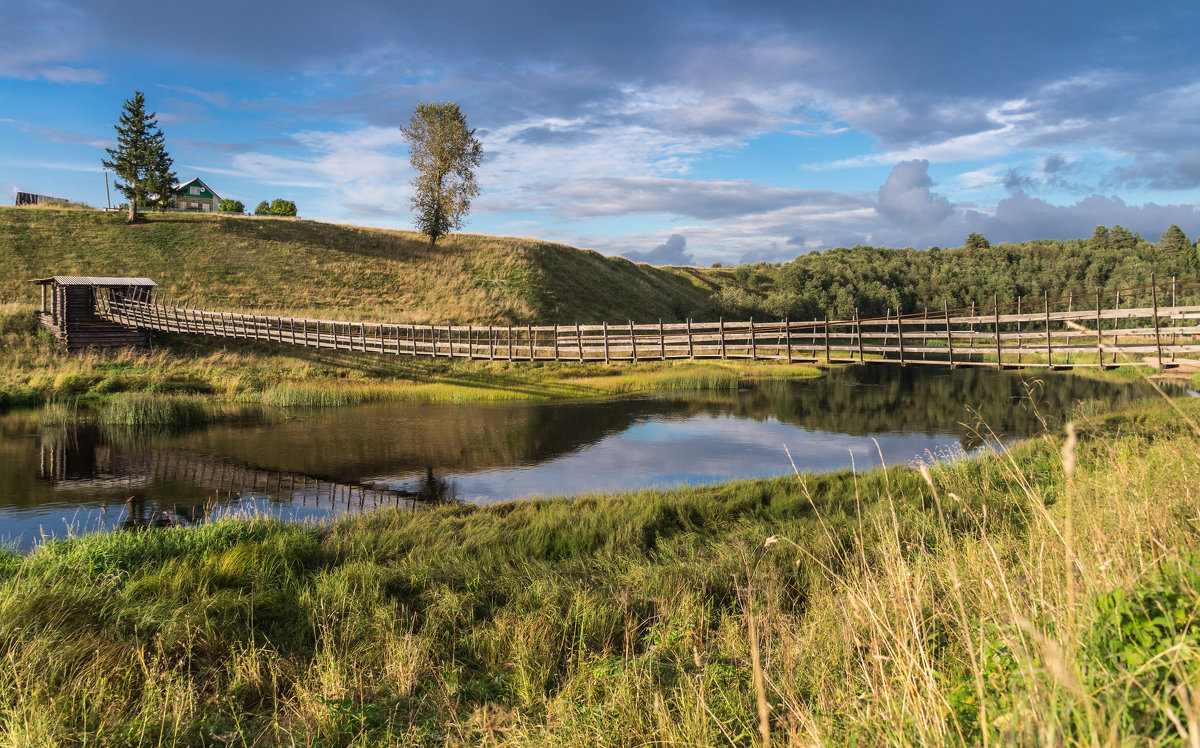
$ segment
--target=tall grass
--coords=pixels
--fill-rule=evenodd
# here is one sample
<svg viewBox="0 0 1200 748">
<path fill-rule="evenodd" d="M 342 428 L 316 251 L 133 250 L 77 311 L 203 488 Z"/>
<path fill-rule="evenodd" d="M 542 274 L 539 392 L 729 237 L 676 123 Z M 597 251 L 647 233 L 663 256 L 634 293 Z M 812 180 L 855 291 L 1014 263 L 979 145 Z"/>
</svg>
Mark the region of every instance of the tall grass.
<svg viewBox="0 0 1200 748">
<path fill-rule="evenodd" d="M 992 455 L 926 468 L 795 476 L 706 487 L 477 507 L 450 505 L 415 512 L 389 511 L 315 527 L 224 520 L 199 528 L 95 536 L 48 544 L 28 557 L 0 556 L 0 735 L 11 744 L 647 745 L 855 744 L 860 745 L 1188 745 L 1197 735 L 1196 685 L 1200 674 L 1200 586 L 1195 549 L 1200 442 L 1173 409 L 1143 408 L 1077 421 L 1076 440 L 1051 434 Z M 1186 401 L 1183 413 L 1193 420 L 1200 406 Z"/>
<path fill-rule="evenodd" d="M 97 416 L 97 421 L 101 426 L 122 429 L 138 429 L 156 427 L 183 427 L 203 424 L 213 421 L 213 414 L 199 397 L 194 396 L 151 393 L 128 393 L 105 402 Z"/>
</svg>

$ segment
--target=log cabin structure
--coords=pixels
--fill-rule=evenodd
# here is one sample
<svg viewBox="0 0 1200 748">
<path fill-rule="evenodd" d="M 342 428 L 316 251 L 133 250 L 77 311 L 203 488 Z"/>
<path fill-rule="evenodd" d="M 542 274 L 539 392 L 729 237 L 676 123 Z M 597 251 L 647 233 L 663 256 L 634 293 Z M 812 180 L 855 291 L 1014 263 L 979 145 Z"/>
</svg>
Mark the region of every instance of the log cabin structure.
<svg viewBox="0 0 1200 748">
<path fill-rule="evenodd" d="M 101 349 L 130 348 L 149 350 L 151 346 L 150 330 L 136 328 L 106 319 L 96 314 L 96 289 L 103 288 L 108 293 L 118 297 L 131 297 L 138 292 L 145 293 L 158 285 L 148 278 L 127 277 L 53 276 L 32 281 L 41 286 L 41 308 L 38 318 L 67 351 L 78 351 L 89 347 Z"/>
</svg>

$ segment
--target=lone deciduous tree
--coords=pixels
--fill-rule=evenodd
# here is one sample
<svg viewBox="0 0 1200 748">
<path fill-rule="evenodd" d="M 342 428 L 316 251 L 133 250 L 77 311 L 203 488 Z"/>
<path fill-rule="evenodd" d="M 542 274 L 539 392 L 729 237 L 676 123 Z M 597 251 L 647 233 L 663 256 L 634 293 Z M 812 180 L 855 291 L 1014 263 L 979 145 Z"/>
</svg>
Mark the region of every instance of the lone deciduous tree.
<svg viewBox="0 0 1200 748">
<path fill-rule="evenodd" d="M 408 125 L 399 127 L 409 145 L 411 164 L 417 173 L 412 182 L 414 190 L 410 203 L 416 214 L 415 221 L 419 230 L 429 236 L 432 247 L 441 236 L 461 227 L 462 219 L 469 210 L 471 201 L 479 192 L 474 171 L 481 161 L 482 149 L 473 129 L 468 129 L 458 104 L 450 102 L 420 103 L 414 111 Z"/>
<path fill-rule="evenodd" d="M 136 90 L 134 97 L 125 101 L 119 124 L 113 126 L 118 135 L 117 149 L 106 149 L 110 159 L 102 160 L 103 166 L 113 171 L 119 180 L 114 187 L 129 199 L 128 224 L 137 220 L 137 208 L 140 203 L 146 203 L 151 195 L 156 195 L 160 206 L 165 207 L 171 196 L 176 176 L 171 170 L 173 162 L 164 147 L 164 136 L 157 124 L 156 113 L 146 114 L 144 94 Z"/>
</svg>

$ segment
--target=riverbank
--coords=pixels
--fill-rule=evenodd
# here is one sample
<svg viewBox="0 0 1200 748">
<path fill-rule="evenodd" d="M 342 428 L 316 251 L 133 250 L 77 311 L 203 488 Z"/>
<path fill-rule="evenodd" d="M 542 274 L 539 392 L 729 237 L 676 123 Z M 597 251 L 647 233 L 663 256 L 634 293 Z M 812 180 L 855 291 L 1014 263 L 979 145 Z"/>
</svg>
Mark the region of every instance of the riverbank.
<svg viewBox="0 0 1200 748">
<path fill-rule="evenodd" d="M 1193 693 L 1177 687 L 1200 677 L 1200 576 L 1194 556 L 1200 487 L 1200 405 L 1188 400 L 1076 417 L 1077 441 L 1055 434 L 1027 440 L 1005 453 L 931 467 L 927 478 L 910 468 L 785 477 L 712 486 L 477 508 L 450 504 L 415 513 L 386 511 L 314 529 L 259 520 L 223 521 L 191 529 L 103 535 L 47 544 L 29 557 L 0 556 L 0 729 L 11 744 L 114 744 L 529 745 L 754 744 L 765 729 L 776 743 L 947 744 L 1005 741 L 1017 744 L 1176 743 L 1199 726 Z"/>
<path fill-rule="evenodd" d="M 280 407 L 336 406 L 378 401 L 417 403 L 456 403 L 592 399 L 686 390 L 731 389 L 767 380 L 815 378 L 821 374 L 818 366 L 745 361 L 659 362 L 632 364 L 514 363 L 406 357 L 364 356 L 349 353 L 177 335 L 156 335 L 158 348 L 154 353 L 66 354 L 42 331 L 29 307 L 0 307 L 0 406 L 63 402 L 124 410 L 149 402 L 161 413 L 163 401 L 177 401 L 193 413 L 190 403 L 261 405 Z"/>
</svg>

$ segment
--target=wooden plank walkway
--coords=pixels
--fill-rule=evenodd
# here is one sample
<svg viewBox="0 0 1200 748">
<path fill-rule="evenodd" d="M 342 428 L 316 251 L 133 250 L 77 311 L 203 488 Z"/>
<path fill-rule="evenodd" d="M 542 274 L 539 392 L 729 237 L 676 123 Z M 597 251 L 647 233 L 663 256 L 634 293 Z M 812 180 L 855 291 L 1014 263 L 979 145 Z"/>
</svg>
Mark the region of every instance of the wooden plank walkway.
<svg viewBox="0 0 1200 748">
<path fill-rule="evenodd" d="M 112 289 L 96 288 L 96 315 L 135 329 L 274 342 L 288 345 L 390 356 L 416 356 L 516 361 L 632 362 L 689 359 L 740 359 L 797 362 L 846 362 L 1060 368 L 1107 367 L 1145 363 L 1162 368 L 1200 361 L 1200 304 L 1181 304 L 1182 299 L 1200 302 L 1200 280 L 1173 281 L 1111 292 L 1035 298 L 974 308 L 924 310 L 920 313 L 867 318 L 765 321 L 732 321 L 637 324 L 633 322 L 539 326 L 424 325 L 327 320 L 218 311 L 178 304 L 152 289 L 135 289 L 130 296 Z"/>
</svg>

